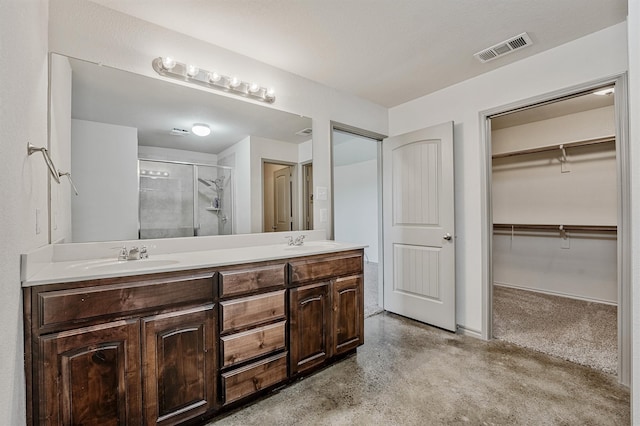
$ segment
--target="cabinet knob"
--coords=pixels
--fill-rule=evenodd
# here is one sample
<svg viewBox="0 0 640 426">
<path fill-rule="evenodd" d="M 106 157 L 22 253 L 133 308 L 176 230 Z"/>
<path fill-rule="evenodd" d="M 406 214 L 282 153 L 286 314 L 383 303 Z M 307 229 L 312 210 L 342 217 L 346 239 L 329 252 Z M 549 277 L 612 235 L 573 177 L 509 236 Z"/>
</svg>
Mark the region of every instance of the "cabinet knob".
<svg viewBox="0 0 640 426">
<path fill-rule="evenodd" d="M 450 233 L 446 233 L 443 237 L 444 240 L 451 241 L 452 239 L 452 235 Z"/>
</svg>

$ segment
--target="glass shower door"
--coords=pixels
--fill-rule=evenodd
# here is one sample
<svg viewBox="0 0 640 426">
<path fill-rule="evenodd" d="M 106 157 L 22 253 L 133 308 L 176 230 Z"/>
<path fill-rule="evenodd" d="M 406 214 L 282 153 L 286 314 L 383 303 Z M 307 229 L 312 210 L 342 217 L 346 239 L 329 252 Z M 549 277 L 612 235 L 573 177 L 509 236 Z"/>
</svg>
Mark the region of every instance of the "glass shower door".
<svg viewBox="0 0 640 426">
<path fill-rule="evenodd" d="M 139 167 L 140 200 L 139 209 L 139 217 L 140 227 L 139 234 L 140 239 L 159 238 L 182 237 L 194 236 L 194 169 L 193 165 L 153 161 L 139 160 Z"/>
</svg>

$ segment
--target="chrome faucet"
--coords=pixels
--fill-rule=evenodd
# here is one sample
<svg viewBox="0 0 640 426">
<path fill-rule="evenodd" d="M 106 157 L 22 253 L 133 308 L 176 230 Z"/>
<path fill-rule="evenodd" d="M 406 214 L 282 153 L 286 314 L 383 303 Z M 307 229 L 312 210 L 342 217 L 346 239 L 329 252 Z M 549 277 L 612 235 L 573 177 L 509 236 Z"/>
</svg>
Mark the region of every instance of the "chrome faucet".
<svg viewBox="0 0 640 426">
<path fill-rule="evenodd" d="M 127 260 L 138 260 L 141 258 L 140 254 L 140 250 L 137 246 L 133 246 L 128 252 Z"/>
<path fill-rule="evenodd" d="M 118 261 L 123 261 L 144 259 L 148 259 L 148 251 L 146 246 L 142 246 L 139 248 L 136 246 L 132 247 L 128 250 L 126 246 L 123 246 L 117 249 L 119 250 L 118 257 Z"/>
<path fill-rule="evenodd" d="M 300 235 L 295 238 L 295 239 L 291 236 L 289 236 L 283 237 L 288 240 L 287 243 L 288 246 L 302 246 L 306 235 Z"/>
</svg>

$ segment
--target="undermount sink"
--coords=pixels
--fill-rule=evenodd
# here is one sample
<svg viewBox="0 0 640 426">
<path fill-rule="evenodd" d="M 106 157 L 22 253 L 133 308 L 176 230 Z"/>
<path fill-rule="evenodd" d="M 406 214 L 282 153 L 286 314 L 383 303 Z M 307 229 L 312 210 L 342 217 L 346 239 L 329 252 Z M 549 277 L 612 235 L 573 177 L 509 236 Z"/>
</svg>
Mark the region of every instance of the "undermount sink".
<svg viewBox="0 0 640 426">
<path fill-rule="evenodd" d="M 179 263 L 177 260 L 163 259 L 146 259 L 126 261 L 113 260 L 109 259 L 110 260 L 103 260 L 85 263 L 80 265 L 74 265 L 75 268 L 89 270 L 96 272 L 134 271 L 154 268 L 171 265 Z"/>
</svg>

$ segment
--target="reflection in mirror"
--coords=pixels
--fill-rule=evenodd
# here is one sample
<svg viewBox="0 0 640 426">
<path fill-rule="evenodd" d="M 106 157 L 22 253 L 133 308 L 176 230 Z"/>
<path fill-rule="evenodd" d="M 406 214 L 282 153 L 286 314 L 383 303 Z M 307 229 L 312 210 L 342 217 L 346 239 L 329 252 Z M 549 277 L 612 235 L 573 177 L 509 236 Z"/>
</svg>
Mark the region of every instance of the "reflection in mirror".
<svg viewBox="0 0 640 426">
<path fill-rule="evenodd" d="M 275 224 L 265 223 L 265 217 L 278 217 L 264 210 L 276 207 L 274 185 L 265 185 L 264 180 L 277 178 L 264 173 L 264 163 L 281 163 L 291 165 L 290 201 L 290 229 L 308 229 L 308 215 L 311 182 L 303 178 L 303 169 L 311 166 L 311 119 L 273 109 L 263 105 L 59 55 L 52 53 L 50 71 L 50 150 L 56 161 L 70 171 L 80 195 L 75 196 L 63 185 L 51 185 L 51 222 L 52 242 L 78 242 L 229 234 L 272 231 Z M 191 128 L 198 122 L 207 125 L 211 134 L 198 137 Z"/>
</svg>

